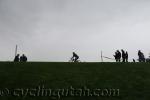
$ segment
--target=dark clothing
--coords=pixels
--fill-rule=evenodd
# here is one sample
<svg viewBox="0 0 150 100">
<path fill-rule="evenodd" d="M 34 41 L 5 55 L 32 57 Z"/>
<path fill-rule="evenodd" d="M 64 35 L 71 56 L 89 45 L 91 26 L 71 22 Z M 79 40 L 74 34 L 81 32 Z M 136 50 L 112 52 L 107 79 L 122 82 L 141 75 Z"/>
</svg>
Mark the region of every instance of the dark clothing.
<svg viewBox="0 0 150 100">
<path fill-rule="evenodd" d="M 125 62 L 126 56 L 126 55 L 124 50 L 120 50 L 122 51 L 122 62 Z"/>
<path fill-rule="evenodd" d="M 125 55 L 125 62 L 128 62 L 128 52 L 126 52 Z"/>
<path fill-rule="evenodd" d="M 20 57 L 20 62 L 23 62 L 23 56 Z"/>
<path fill-rule="evenodd" d="M 145 57 L 143 53 L 139 50 L 138 53 L 139 58 L 139 62 L 145 62 Z"/>
<path fill-rule="evenodd" d="M 14 62 L 19 62 L 20 60 L 19 55 L 15 56 Z"/>
<path fill-rule="evenodd" d="M 121 59 L 121 53 L 122 52 L 118 51 L 118 60 L 120 63 Z"/>
<path fill-rule="evenodd" d="M 20 61 L 23 62 L 27 62 L 27 57 L 24 55 L 23 54 L 20 58 Z"/>
<path fill-rule="evenodd" d="M 120 62 L 121 56 L 121 54 L 119 50 L 118 49 L 115 53 L 114 57 L 115 57 L 116 62 Z"/>
<path fill-rule="evenodd" d="M 73 57 L 75 57 L 79 58 L 79 56 L 75 53 L 73 53 Z"/>
<path fill-rule="evenodd" d="M 27 62 L 27 57 L 25 56 L 23 60 L 25 62 Z"/>
<path fill-rule="evenodd" d="M 79 56 L 78 56 L 77 57 L 76 56 L 74 60 L 76 63 L 79 58 Z"/>
<path fill-rule="evenodd" d="M 116 61 L 117 62 L 118 62 L 117 53 L 116 51 L 114 56 Z"/>
<path fill-rule="evenodd" d="M 75 61 L 76 63 L 79 58 L 79 56 L 75 53 L 73 51 L 73 57 L 72 58 L 74 59 L 74 63 Z"/>
</svg>

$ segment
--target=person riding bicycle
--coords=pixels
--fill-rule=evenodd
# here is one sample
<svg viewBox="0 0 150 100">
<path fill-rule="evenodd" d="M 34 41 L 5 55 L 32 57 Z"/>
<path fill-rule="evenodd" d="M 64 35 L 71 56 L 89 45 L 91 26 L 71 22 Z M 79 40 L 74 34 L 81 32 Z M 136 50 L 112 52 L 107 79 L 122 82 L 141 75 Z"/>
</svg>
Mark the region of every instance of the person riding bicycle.
<svg viewBox="0 0 150 100">
<path fill-rule="evenodd" d="M 73 57 L 70 59 L 73 59 L 74 62 L 78 62 L 76 61 L 80 58 L 79 57 L 74 51 L 73 53 Z"/>
</svg>

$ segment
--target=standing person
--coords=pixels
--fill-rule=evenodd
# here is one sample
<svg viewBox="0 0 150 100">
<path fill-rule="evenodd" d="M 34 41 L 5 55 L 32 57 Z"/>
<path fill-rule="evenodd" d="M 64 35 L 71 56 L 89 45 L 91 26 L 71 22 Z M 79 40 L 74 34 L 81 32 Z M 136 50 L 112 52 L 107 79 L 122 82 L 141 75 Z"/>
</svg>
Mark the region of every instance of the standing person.
<svg viewBox="0 0 150 100">
<path fill-rule="evenodd" d="M 117 52 L 118 56 L 118 60 L 120 63 L 121 59 L 121 53 L 118 49 Z"/>
<path fill-rule="evenodd" d="M 121 52 L 122 50 L 122 62 L 125 62 L 126 55 L 124 50 L 122 48 Z"/>
<path fill-rule="evenodd" d="M 19 62 L 20 60 L 19 56 L 21 55 L 17 54 L 14 59 L 14 62 Z"/>
<path fill-rule="evenodd" d="M 145 62 L 145 57 L 143 53 L 142 53 L 140 49 L 138 52 L 139 60 L 139 62 Z"/>
<path fill-rule="evenodd" d="M 20 62 L 27 62 L 27 57 L 23 54 L 20 58 Z"/>
<path fill-rule="evenodd" d="M 139 49 L 138 54 L 139 59 L 138 59 L 140 63 L 141 61 L 141 57 L 142 53 Z"/>
<path fill-rule="evenodd" d="M 128 52 L 126 50 L 125 57 L 125 62 L 128 62 Z"/>
<path fill-rule="evenodd" d="M 23 62 L 27 62 L 27 58 L 23 53 Z"/>
<path fill-rule="evenodd" d="M 73 53 L 73 57 L 70 59 L 73 59 L 74 62 L 78 62 L 76 61 L 80 58 L 79 57 L 74 51 Z"/>
<path fill-rule="evenodd" d="M 118 62 L 118 52 L 116 50 L 115 55 L 113 55 L 115 58 L 116 62 Z"/>
<path fill-rule="evenodd" d="M 20 58 L 20 62 L 23 62 L 23 54 Z"/>
<path fill-rule="evenodd" d="M 120 62 L 121 57 L 121 53 L 118 49 L 115 53 L 114 57 L 115 57 L 116 62 Z"/>
</svg>

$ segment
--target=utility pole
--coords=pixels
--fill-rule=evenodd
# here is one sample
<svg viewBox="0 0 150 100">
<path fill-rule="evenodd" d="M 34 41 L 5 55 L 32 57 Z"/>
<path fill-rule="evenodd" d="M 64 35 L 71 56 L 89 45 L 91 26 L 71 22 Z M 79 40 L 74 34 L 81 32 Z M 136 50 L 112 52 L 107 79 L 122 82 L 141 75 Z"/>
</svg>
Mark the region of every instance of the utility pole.
<svg viewBox="0 0 150 100">
<path fill-rule="evenodd" d="M 101 50 L 101 62 L 103 62 L 103 55 Z"/>
<path fill-rule="evenodd" d="M 18 46 L 16 44 L 15 52 L 15 56 L 17 56 L 17 52 Z"/>
</svg>

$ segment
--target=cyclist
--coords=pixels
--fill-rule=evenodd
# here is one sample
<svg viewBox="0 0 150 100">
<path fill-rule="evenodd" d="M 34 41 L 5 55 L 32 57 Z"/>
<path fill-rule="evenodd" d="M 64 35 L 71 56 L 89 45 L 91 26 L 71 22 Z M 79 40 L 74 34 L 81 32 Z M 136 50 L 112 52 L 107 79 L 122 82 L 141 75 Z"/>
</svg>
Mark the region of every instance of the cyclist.
<svg viewBox="0 0 150 100">
<path fill-rule="evenodd" d="M 71 59 L 74 61 L 72 62 L 77 62 L 79 58 L 79 57 L 74 51 L 73 53 L 73 57 Z"/>
</svg>

